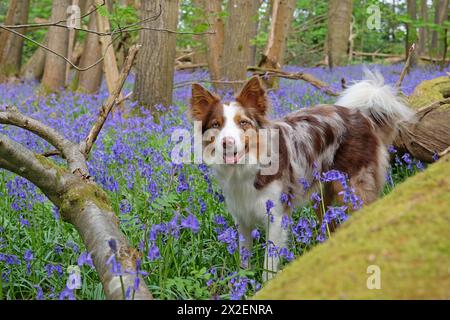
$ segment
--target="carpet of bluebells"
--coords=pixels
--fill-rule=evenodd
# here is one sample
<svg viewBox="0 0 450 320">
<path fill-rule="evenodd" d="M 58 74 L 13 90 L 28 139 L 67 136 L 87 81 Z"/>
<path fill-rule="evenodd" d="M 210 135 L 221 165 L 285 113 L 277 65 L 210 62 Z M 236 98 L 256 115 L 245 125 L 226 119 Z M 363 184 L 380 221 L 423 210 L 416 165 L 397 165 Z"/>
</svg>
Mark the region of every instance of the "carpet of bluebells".
<svg viewBox="0 0 450 320">
<path fill-rule="evenodd" d="M 125 113 L 116 112 L 107 122 L 98 140 L 89 162 L 90 173 L 109 194 L 113 207 L 120 219 L 122 229 L 133 245 L 141 250 L 140 271 L 154 296 L 160 299 L 244 299 L 252 296 L 261 286 L 265 246 L 269 246 L 271 255 L 280 255 L 285 263 L 306 252 L 329 237 L 326 222 L 335 221 L 342 224 L 347 218 L 347 207 L 359 207 L 361 203 L 348 186 L 345 175 L 339 172 L 316 173 L 315 178 L 321 181 L 341 181 L 347 206 L 328 208 L 322 225 L 317 221 L 312 207 L 321 205 L 321 193 L 312 193 L 310 207 L 296 208 L 292 218 L 282 220 L 283 227 L 291 229 L 288 248 L 277 248 L 265 240 L 263 231 L 256 229 L 251 233 L 255 243 L 253 253 L 241 252 L 243 259 L 250 259 L 251 270 L 241 270 L 237 231 L 223 203 L 223 197 L 208 169 L 203 165 L 177 165 L 171 162 L 170 152 L 174 145 L 170 134 L 177 128 L 191 128 L 185 113 L 190 96 L 190 87 L 178 87 L 174 92 L 174 106 L 162 112 L 158 122 L 144 111 L 142 117 L 130 116 L 127 111 L 137 107 L 128 100 Z M 104 299 L 104 294 L 90 256 L 73 227 L 61 220 L 59 212 L 38 189 L 22 178 L 0 169 L 0 299 Z M 105 86 L 98 95 L 87 95 L 68 91 L 45 97 L 37 95 L 38 84 L 33 82 L 0 84 L 0 111 L 7 105 L 15 105 L 24 113 L 36 118 L 57 129 L 72 141 L 79 141 L 85 137 L 101 104 L 108 96 Z M 291 111 L 334 100 L 305 82 L 281 79 L 280 90 L 268 92 L 272 103 L 271 117 L 278 117 Z M 343 76 L 348 83 L 362 78 L 362 66 L 355 65 L 331 71 L 319 68 L 286 67 L 290 71 L 306 71 L 331 84 L 335 90 L 340 90 L 340 81 Z M 389 151 L 396 160 L 388 176 L 384 193 L 390 192 L 395 185 L 424 168 L 423 164 L 406 155 L 396 155 L 396 150 L 391 147 Z M 0 133 L 5 134 L 36 152 L 41 152 L 51 149 L 47 143 L 24 130 L 0 125 Z M 420 81 L 446 74 L 434 68 L 412 70 L 403 83 L 403 92 L 408 95 Z M 396 83 L 403 65 L 377 66 L 388 83 Z M 176 73 L 175 82 L 180 83 L 208 78 L 206 71 Z M 132 90 L 133 76 L 125 84 L 126 93 Z M 274 198 L 266 206 L 269 222 Z M 281 200 L 289 205 L 292 199 L 289 195 L 283 195 Z M 298 186 L 308 189 L 308 182 L 300 180 Z M 81 270 L 81 276 L 74 276 L 76 267 Z M 128 289 L 125 298 L 132 298 Z"/>
</svg>

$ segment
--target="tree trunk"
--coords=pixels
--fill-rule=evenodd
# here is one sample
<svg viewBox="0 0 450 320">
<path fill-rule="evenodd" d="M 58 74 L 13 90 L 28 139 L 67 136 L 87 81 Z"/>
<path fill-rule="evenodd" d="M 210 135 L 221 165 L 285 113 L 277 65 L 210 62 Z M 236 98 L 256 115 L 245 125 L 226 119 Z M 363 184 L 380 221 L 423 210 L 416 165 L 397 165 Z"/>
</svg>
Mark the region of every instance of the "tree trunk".
<svg viewBox="0 0 450 320">
<path fill-rule="evenodd" d="M 111 45 L 112 41 L 112 37 L 109 35 L 99 37 L 101 45 L 101 52 L 104 57 L 103 63 L 103 67 L 105 78 L 109 93 L 112 94 L 116 83 L 119 77 L 119 72 L 113 45 Z M 102 16 L 97 10 L 96 20 L 97 24 L 97 30 L 100 32 L 106 32 L 106 33 L 111 31 L 110 24 L 107 16 Z M 95 0 L 95 5 L 100 6 L 103 2 L 103 0 Z M 123 96 L 121 93 L 119 100 L 122 100 Z M 123 104 L 119 106 L 123 109 Z"/>
<path fill-rule="evenodd" d="M 259 16 L 258 12 L 261 5 L 261 1 L 259 0 L 255 0 L 250 2 L 253 7 L 250 10 L 255 13 L 251 18 L 251 22 L 250 26 L 248 30 L 250 39 L 251 42 L 255 39 L 258 33 L 259 23 Z M 256 64 L 257 47 L 256 44 L 251 43 L 249 58 L 248 65 L 253 66 Z"/>
<path fill-rule="evenodd" d="M 222 1 L 220 0 L 205 0 L 205 11 L 209 24 L 215 32 L 215 34 L 206 35 L 207 59 L 210 76 L 212 81 L 216 81 L 221 79 L 220 68 L 220 62 L 222 58 L 224 41 L 224 23 L 220 15 L 222 9 L 221 5 Z M 218 88 L 217 84 L 213 84 L 216 89 Z"/>
<path fill-rule="evenodd" d="M 417 42 L 417 31 L 415 27 L 411 24 L 407 24 L 406 26 L 407 30 L 407 35 L 405 39 L 405 52 L 406 58 L 408 58 L 412 44 Z M 417 19 L 417 15 L 416 0 L 407 0 L 407 8 L 408 16 L 412 21 L 416 21 Z M 410 61 L 410 65 L 414 67 L 417 63 L 417 57 L 416 52 L 413 52 Z"/>
<path fill-rule="evenodd" d="M 20 76 L 26 79 L 30 80 L 32 79 L 41 80 L 44 72 L 46 54 L 46 50 L 40 47 L 39 46 L 36 50 L 26 63 L 26 64 L 21 67 Z M 48 44 L 48 31 L 42 43 L 47 46 Z"/>
<path fill-rule="evenodd" d="M 348 60 L 349 39 L 350 35 L 350 29 L 352 18 L 352 0 L 329 0 L 328 17 L 328 60 L 330 68 L 337 66 L 346 64 Z"/>
<path fill-rule="evenodd" d="M 326 242 L 313 248 L 291 263 L 278 275 L 256 294 L 255 299 L 288 299 L 293 300 L 322 299 L 355 299 L 368 300 L 385 299 L 390 300 L 401 299 L 449 299 L 450 278 L 448 272 L 448 262 L 450 258 L 449 236 L 450 232 L 450 155 L 399 185 L 389 194 L 356 213 Z M 380 286 L 373 286 L 376 282 L 378 277 Z"/>
<path fill-rule="evenodd" d="M 272 18 L 270 31 L 268 41 L 261 61 L 259 64 L 260 67 L 267 68 L 281 69 L 283 62 L 287 38 L 292 20 L 296 2 L 295 0 L 275 0 L 273 4 Z M 276 78 L 272 77 L 265 82 L 268 87 L 272 87 L 276 81 Z"/>
<path fill-rule="evenodd" d="M 175 56 L 176 56 L 176 34 L 168 32 L 155 31 L 151 30 L 141 30 L 139 33 L 139 41 L 142 47 L 138 55 L 136 67 L 137 71 L 133 94 L 133 99 L 137 101 L 139 105 L 154 111 L 154 107 L 161 104 L 167 107 L 171 105 L 172 99 Z M 162 29 L 177 30 L 178 18 L 179 0 L 164 0 L 147 1 L 143 0 L 141 3 L 141 19 L 143 19 L 155 16 L 159 12 L 160 4 L 162 7 L 162 12 L 160 17 L 154 21 L 149 21 L 142 25 L 148 27 Z"/>
<path fill-rule="evenodd" d="M 103 63 L 100 63 L 95 66 L 85 71 L 80 71 L 78 74 L 79 79 L 78 82 L 78 90 L 88 93 L 96 93 L 100 89 L 102 78 L 102 69 Z M 102 57 L 102 52 L 100 42 L 100 38 L 97 34 L 90 33 L 86 35 L 84 47 L 80 63 L 80 67 L 85 68 L 93 64 L 97 61 Z M 96 14 L 91 14 L 89 18 L 89 23 L 88 28 L 92 30 L 97 30 L 97 18 Z"/>
<path fill-rule="evenodd" d="M 196 42 L 193 49 L 192 64 L 202 64 L 206 62 L 206 54 L 204 46 L 203 35 L 193 35 L 192 39 Z M 195 19 L 193 20 L 193 24 L 194 30 L 201 24 L 204 22 L 202 18 L 204 16 L 203 12 L 205 7 L 204 0 L 193 0 L 194 11 Z"/>
<path fill-rule="evenodd" d="M 425 162 L 432 162 L 433 154 L 442 152 L 450 146 L 450 79 L 447 77 L 441 77 L 424 81 L 417 86 L 412 94 L 408 99 L 409 105 L 417 111 L 417 121 L 413 123 L 403 124 L 399 125 L 399 133 L 393 145 L 401 152 L 408 152 L 415 158 Z"/>
<path fill-rule="evenodd" d="M 236 81 L 236 83 L 224 85 L 220 86 L 222 90 L 229 90 L 233 89 L 236 92 L 241 85 L 238 81 L 245 81 L 247 73 L 247 69 L 250 50 L 250 35 L 248 31 L 251 24 L 251 20 L 255 13 L 251 11 L 253 6 L 246 0 L 229 0 L 228 5 L 228 16 L 225 30 L 224 49 L 221 62 L 221 73 L 223 80 Z"/>
<path fill-rule="evenodd" d="M 428 37 L 428 28 L 426 27 L 420 27 L 419 30 L 419 38 L 418 49 L 417 51 L 419 56 L 424 54 L 426 53 Z M 427 0 L 421 0 L 420 15 L 421 20 L 426 23 L 428 22 L 428 9 Z"/>
<path fill-rule="evenodd" d="M 66 74 L 66 61 L 51 52 L 46 52 L 46 56 L 44 73 L 41 85 L 41 88 L 44 93 L 53 92 L 57 92 L 65 84 Z M 48 47 L 52 50 L 66 57 L 67 57 L 67 53 L 69 37 L 69 30 L 65 28 L 55 27 L 54 26 L 49 28 L 48 33 Z M 58 21 L 66 19 L 66 13 L 67 7 L 71 4 L 71 0 L 62 0 L 58 1 L 54 1 L 52 9 L 51 21 Z"/>
<path fill-rule="evenodd" d="M 0 82 L 11 76 L 15 76 L 19 74 L 22 56 L 23 43 L 24 39 L 6 30 L 1 29 L 0 32 Z M 10 25 L 27 24 L 30 0 L 11 0 L 5 20 L 5 24 Z M 24 32 L 19 29 L 18 32 Z"/>
<path fill-rule="evenodd" d="M 434 23 L 438 25 L 442 25 L 443 22 L 447 19 L 448 15 L 449 0 L 435 0 L 434 2 L 435 14 Z M 431 37 L 430 52 L 431 54 L 436 56 L 439 51 L 438 46 L 439 48 L 439 31 L 435 30 L 433 30 Z"/>
</svg>

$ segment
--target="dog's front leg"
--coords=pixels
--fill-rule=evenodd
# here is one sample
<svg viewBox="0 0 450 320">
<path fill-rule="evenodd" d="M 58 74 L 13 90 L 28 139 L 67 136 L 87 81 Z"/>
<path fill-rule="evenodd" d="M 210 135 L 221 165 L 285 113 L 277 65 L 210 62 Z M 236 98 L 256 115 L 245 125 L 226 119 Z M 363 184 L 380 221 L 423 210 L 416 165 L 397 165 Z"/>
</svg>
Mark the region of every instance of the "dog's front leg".
<svg viewBox="0 0 450 320">
<path fill-rule="evenodd" d="M 239 240 L 239 244 L 240 260 L 241 268 L 246 269 L 250 268 L 250 258 L 252 247 L 252 245 L 251 228 L 248 227 L 242 224 L 238 224 Z"/>
<path fill-rule="evenodd" d="M 282 215 L 275 215 L 273 218 L 273 222 L 269 222 L 266 228 L 266 245 L 264 267 L 263 277 L 263 281 L 265 282 L 273 278 L 277 272 L 279 268 L 280 259 L 279 254 L 281 248 L 286 247 L 288 235 L 288 231 L 283 228 L 281 223 Z"/>
</svg>

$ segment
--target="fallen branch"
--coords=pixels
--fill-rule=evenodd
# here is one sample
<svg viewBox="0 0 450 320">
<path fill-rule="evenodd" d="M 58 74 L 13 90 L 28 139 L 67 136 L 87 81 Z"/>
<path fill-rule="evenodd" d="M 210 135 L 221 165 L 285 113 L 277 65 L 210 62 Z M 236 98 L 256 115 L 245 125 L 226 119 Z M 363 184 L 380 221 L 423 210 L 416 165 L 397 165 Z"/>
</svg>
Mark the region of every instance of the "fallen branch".
<svg viewBox="0 0 450 320">
<path fill-rule="evenodd" d="M 396 86 L 398 89 L 400 88 L 405 76 L 409 71 L 411 62 L 411 58 L 413 55 L 416 48 L 416 47 L 415 43 L 413 43 L 410 48 L 408 53 L 408 57 L 403 68 L 399 78 L 396 84 Z"/>
<path fill-rule="evenodd" d="M 108 98 L 106 102 L 102 106 L 100 110 L 96 121 L 90 131 L 85 140 L 82 144 L 81 149 L 87 158 L 108 116 L 112 109 L 119 101 L 119 96 L 130 71 L 134 61 L 137 53 L 141 46 L 139 45 L 135 45 L 130 48 L 127 58 L 124 63 L 122 70 L 120 74 L 115 88 Z"/>
<path fill-rule="evenodd" d="M 329 85 L 310 74 L 302 72 L 294 73 L 287 72 L 276 69 L 271 68 L 267 68 L 255 67 L 251 66 L 247 70 L 264 77 L 269 76 L 289 79 L 296 80 L 301 80 L 305 81 L 309 83 L 320 90 L 328 95 L 333 96 L 339 96 L 339 93 L 335 92 L 331 90 Z"/>
</svg>

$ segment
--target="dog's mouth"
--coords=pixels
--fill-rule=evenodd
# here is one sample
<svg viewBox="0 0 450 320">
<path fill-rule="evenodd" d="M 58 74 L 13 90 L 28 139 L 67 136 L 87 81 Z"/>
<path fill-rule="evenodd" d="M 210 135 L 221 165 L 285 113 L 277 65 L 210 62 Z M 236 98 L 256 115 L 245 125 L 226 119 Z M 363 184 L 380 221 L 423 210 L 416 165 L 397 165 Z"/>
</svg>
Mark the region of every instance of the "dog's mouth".
<svg viewBox="0 0 450 320">
<path fill-rule="evenodd" d="M 245 156 L 248 152 L 248 148 L 249 147 L 245 146 L 244 150 L 240 152 L 239 153 L 236 149 L 226 152 L 224 150 L 223 156 L 223 160 L 225 164 L 237 164 L 241 162 L 241 161 Z"/>
</svg>

